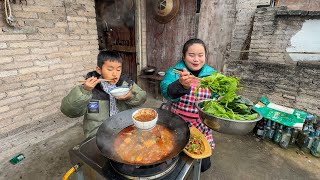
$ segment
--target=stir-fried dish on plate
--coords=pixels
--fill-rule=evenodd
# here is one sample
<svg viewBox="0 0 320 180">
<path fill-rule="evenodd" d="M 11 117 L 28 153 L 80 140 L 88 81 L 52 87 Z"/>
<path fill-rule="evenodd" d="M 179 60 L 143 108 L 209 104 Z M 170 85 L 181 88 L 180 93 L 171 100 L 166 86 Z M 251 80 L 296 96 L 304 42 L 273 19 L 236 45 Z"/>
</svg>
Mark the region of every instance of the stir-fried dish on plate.
<svg viewBox="0 0 320 180">
<path fill-rule="evenodd" d="M 201 136 L 193 134 L 191 134 L 190 137 L 189 141 L 186 147 L 185 148 L 187 151 L 193 154 L 201 154 L 203 153 L 205 149 L 204 144 L 201 139 Z"/>
<path fill-rule="evenodd" d="M 194 127 L 190 127 L 190 136 L 189 141 L 185 148 L 183 149 L 184 153 L 191 157 L 195 159 L 202 159 L 211 156 L 212 152 L 211 148 L 209 143 L 205 137 L 198 129 Z"/>
</svg>

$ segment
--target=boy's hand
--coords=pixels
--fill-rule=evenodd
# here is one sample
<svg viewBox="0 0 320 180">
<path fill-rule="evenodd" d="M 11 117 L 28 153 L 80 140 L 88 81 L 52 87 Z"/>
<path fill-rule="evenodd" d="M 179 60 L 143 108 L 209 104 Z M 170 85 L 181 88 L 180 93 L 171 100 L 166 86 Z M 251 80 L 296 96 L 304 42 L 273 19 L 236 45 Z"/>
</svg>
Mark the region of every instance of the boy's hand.
<svg viewBox="0 0 320 180">
<path fill-rule="evenodd" d="M 125 100 L 127 100 L 131 98 L 132 96 L 132 84 L 130 87 L 130 90 L 126 95 L 122 96 L 115 97 L 116 99 L 124 101 Z"/>
<path fill-rule="evenodd" d="M 194 76 L 190 75 L 190 73 L 184 68 L 182 72 L 180 72 L 180 74 L 179 81 L 181 85 L 184 85 L 182 86 L 186 89 L 189 89 L 191 86 L 193 82 L 194 78 Z"/>
<path fill-rule="evenodd" d="M 99 79 L 95 77 L 91 77 L 87 79 L 86 80 L 83 85 L 84 89 L 88 91 L 92 91 L 97 84 L 101 82 L 101 79 Z"/>
</svg>

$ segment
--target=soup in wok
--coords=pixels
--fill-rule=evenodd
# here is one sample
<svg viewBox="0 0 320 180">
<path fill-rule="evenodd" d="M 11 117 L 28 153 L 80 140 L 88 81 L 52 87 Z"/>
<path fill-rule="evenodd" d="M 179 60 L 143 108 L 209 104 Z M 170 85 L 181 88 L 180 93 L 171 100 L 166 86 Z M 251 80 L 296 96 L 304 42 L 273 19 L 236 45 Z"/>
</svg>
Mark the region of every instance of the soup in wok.
<svg viewBox="0 0 320 180">
<path fill-rule="evenodd" d="M 133 164 L 137 163 L 142 164 L 149 164 L 160 160 L 169 154 L 173 150 L 174 146 L 174 137 L 171 131 L 167 128 L 159 124 L 157 124 L 154 128 L 148 131 L 143 131 L 136 128 L 132 125 L 120 131 L 115 140 L 113 145 L 115 150 L 120 157 L 123 160 Z"/>
</svg>

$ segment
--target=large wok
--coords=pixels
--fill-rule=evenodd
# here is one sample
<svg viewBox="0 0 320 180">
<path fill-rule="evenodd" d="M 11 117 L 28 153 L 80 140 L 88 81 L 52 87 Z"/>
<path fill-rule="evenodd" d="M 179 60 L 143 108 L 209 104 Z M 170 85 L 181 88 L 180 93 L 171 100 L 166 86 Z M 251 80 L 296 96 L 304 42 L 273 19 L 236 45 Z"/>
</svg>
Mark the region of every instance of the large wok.
<svg viewBox="0 0 320 180">
<path fill-rule="evenodd" d="M 182 151 L 189 141 L 190 133 L 188 126 L 184 120 L 177 115 L 167 110 L 161 109 L 155 109 L 158 114 L 158 120 L 157 124 L 160 124 L 168 128 L 174 134 L 175 147 L 171 153 L 167 156 L 153 163 L 147 164 L 132 164 L 121 159 L 117 154 L 113 146 L 114 141 L 120 131 L 125 128 L 133 124 L 132 119 L 132 114 L 136 109 L 131 109 L 119 113 L 107 119 L 99 128 L 97 132 L 96 139 L 97 145 L 103 155 L 107 158 L 113 161 L 120 163 L 131 165 L 142 166 L 146 166 L 158 164 L 170 159 L 176 156 Z"/>
</svg>

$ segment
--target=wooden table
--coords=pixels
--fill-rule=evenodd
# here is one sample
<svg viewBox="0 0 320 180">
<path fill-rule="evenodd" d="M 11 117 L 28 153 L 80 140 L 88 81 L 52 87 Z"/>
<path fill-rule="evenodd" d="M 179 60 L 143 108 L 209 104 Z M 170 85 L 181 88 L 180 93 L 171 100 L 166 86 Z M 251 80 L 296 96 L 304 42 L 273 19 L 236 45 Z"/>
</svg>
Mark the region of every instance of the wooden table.
<svg viewBox="0 0 320 180">
<path fill-rule="evenodd" d="M 158 99 L 159 99 L 161 94 L 159 90 L 160 90 L 160 82 L 162 81 L 163 77 L 164 76 L 156 75 L 139 75 L 138 77 L 142 79 L 146 79 L 149 86 L 152 87 L 153 87 L 154 93 L 155 98 Z"/>
</svg>

